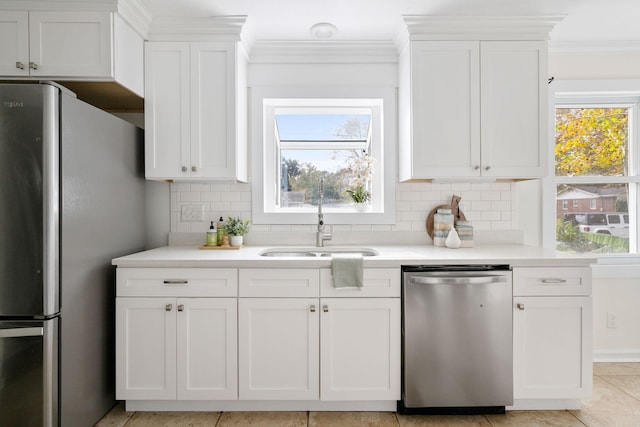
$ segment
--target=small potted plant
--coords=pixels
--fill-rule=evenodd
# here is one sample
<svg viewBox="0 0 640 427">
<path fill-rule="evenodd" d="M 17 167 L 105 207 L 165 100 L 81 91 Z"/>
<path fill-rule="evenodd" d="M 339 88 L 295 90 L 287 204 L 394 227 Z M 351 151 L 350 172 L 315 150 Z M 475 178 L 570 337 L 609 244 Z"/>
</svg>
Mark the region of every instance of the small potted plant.
<svg viewBox="0 0 640 427">
<path fill-rule="evenodd" d="M 371 200 L 371 192 L 365 190 L 362 186 L 358 186 L 353 189 L 349 189 L 345 191 L 345 192 L 354 203 L 355 203 L 359 210 L 364 211 L 366 203 Z"/>
<path fill-rule="evenodd" d="M 250 228 L 250 220 L 243 220 L 239 217 L 228 217 L 226 224 L 224 226 L 224 230 L 229 237 L 230 235 L 230 242 L 231 246 L 238 247 L 243 245 L 243 238 L 248 232 Z"/>
</svg>

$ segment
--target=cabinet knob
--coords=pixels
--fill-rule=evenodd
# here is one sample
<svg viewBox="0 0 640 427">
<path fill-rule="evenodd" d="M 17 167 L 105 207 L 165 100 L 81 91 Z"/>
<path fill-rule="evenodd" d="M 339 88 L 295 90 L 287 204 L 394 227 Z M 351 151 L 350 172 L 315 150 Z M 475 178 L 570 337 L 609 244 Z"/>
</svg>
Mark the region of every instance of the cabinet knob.
<svg viewBox="0 0 640 427">
<path fill-rule="evenodd" d="M 172 310 L 172 304 L 166 304 L 165 308 L 166 309 L 164 310 L 168 312 Z"/>
<path fill-rule="evenodd" d="M 16 62 L 16 68 L 23 70 L 25 69 L 25 67 L 24 63 L 20 62 Z"/>
<path fill-rule="evenodd" d="M 525 309 L 525 305 L 522 303 L 517 303 L 516 306 L 517 309 L 522 311 L 523 310 Z"/>
<path fill-rule="evenodd" d="M 37 70 L 38 68 L 38 64 L 34 62 L 29 62 L 29 68 L 34 69 L 32 70 Z"/>
<path fill-rule="evenodd" d="M 179 304 L 177 307 L 177 309 L 179 312 L 183 312 L 184 310 L 184 306 L 183 304 Z"/>
<path fill-rule="evenodd" d="M 310 312 L 312 313 L 316 312 L 316 307 L 315 305 L 311 305 L 310 308 Z"/>
<path fill-rule="evenodd" d="M 325 313 L 329 311 L 328 305 L 323 305 L 323 312 L 325 312 Z"/>
<path fill-rule="evenodd" d="M 480 168 L 480 166 L 479 165 L 475 165 L 474 168 L 474 170 L 479 170 Z"/>
<path fill-rule="evenodd" d="M 488 171 L 492 168 L 490 166 L 486 166 L 484 169 L 487 171 Z"/>
<path fill-rule="evenodd" d="M 187 168 L 186 166 L 182 166 L 181 168 L 182 172 L 187 172 Z"/>
<path fill-rule="evenodd" d="M 191 170 L 193 171 L 191 172 L 197 172 L 197 168 L 196 166 L 192 166 Z"/>
</svg>

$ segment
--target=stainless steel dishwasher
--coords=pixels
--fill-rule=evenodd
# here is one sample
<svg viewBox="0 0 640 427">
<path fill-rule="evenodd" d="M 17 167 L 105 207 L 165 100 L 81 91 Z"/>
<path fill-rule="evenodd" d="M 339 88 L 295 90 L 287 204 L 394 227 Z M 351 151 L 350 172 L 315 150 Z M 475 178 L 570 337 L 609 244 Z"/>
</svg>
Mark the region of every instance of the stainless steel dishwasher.
<svg viewBox="0 0 640 427">
<path fill-rule="evenodd" d="M 512 282 L 510 266 L 505 265 L 475 265 L 471 266 L 402 266 L 402 344 L 403 348 L 402 381 L 402 400 L 399 404 L 399 411 L 405 413 L 431 413 L 438 414 L 461 413 L 503 413 L 506 406 L 513 405 Z"/>
</svg>

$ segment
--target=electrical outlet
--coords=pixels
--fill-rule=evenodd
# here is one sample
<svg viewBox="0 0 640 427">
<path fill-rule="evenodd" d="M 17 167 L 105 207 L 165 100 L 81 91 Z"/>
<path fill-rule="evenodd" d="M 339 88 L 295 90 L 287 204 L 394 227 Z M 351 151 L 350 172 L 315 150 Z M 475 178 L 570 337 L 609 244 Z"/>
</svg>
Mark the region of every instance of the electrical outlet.
<svg viewBox="0 0 640 427">
<path fill-rule="evenodd" d="M 613 313 L 608 312 L 607 315 L 607 328 L 616 328 L 617 326 L 617 316 Z"/>
<path fill-rule="evenodd" d="M 181 207 L 181 221 L 203 221 L 204 215 L 204 205 L 200 204 L 182 204 Z"/>
</svg>

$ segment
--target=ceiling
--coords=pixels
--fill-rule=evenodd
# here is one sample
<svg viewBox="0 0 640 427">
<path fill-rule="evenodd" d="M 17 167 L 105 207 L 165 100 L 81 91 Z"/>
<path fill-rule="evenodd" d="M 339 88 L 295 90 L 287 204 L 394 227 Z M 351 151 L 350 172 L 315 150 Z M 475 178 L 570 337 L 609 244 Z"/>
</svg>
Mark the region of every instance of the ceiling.
<svg viewBox="0 0 640 427">
<path fill-rule="evenodd" d="M 555 27 L 550 36 L 552 42 L 603 42 L 621 44 L 625 42 L 640 42 L 640 0 L 635 0 L 140 0 L 153 17 L 203 17 L 219 15 L 248 15 L 244 29 L 246 36 L 252 40 L 311 40 L 310 27 L 318 22 L 330 22 L 339 29 L 333 40 L 353 41 L 358 40 L 394 40 L 403 27 L 402 15 L 565 15 L 563 21 Z"/>
</svg>

